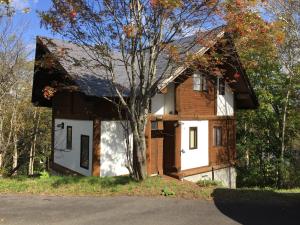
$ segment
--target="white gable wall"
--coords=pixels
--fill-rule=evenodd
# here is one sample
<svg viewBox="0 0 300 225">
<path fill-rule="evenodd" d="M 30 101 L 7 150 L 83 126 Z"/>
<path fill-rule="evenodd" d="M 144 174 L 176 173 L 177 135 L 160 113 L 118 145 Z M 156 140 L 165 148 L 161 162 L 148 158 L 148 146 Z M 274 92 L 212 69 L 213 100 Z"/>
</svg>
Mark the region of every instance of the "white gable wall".
<svg viewBox="0 0 300 225">
<path fill-rule="evenodd" d="M 156 94 L 156 95 L 152 97 L 151 102 L 151 112 L 156 115 L 163 115 L 164 113 L 164 94 Z"/>
<path fill-rule="evenodd" d="M 233 116 L 234 114 L 234 95 L 229 86 L 226 83 L 225 88 L 225 95 L 219 95 L 219 91 L 217 87 L 217 115 L 220 116 Z"/>
<path fill-rule="evenodd" d="M 167 86 L 167 93 L 165 94 L 156 94 L 151 100 L 151 112 L 155 115 L 174 114 L 175 110 L 175 97 L 174 90 L 175 92 L 175 87 L 174 83 L 172 83 Z"/>
<path fill-rule="evenodd" d="M 56 119 L 55 118 L 54 137 L 54 162 L 57 164 L 74 171 L 86 176 L 90 176 L 92 167 L 92 157 L 93 135 L 93 121 L 83 120 Z M 89 169 L 87 169 L 80 167 L 80 159 L 81 135 L 89 135 Z M 70 150 L 66 149 L 66 136 L 67 126 L 72 126 L 72 149 Z M 64 129 L 57 127 L 57 125 L 63 123 L 64 123 Z"/>
<path fill-rule="evenodd" d="M 164 114 L 174 114 L 175 112 L 175 85 L 174 83 L 170 83 L 167 88 L 167 92 L 164 96 Z"/>
<path fill-rule="evenodd" d="M 126 140 L 126 136 L 128 136 L 128 133 L 124 131 L 122 124 L 125 121 L 101 121 L 101 131 L 100 144 L 101 142 L 100 151 L 100 176 L 114 176 L 125 175 L 129 173 L 128 169 L 125 166 L 127 162 L 126 153 L 127 149 Z M 131 150 L 132 142 L 132 134 L 129 135 L 130 148 Z"/>
</svg>

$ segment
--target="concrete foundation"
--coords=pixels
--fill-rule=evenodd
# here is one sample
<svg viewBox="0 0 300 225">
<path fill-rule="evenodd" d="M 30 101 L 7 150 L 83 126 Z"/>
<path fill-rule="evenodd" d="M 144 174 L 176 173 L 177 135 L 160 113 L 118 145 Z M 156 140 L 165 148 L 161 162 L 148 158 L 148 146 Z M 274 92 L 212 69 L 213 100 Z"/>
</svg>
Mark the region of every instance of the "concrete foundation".
<svg viewBox="0 0 300 225">
<path fill-rule="evenodd" d="M 221 182 L 224 187 L 232 188 L 236 188 L 236 171 L 234 167 L 226 167 L 228 168 L 224 168 L 216 170 L 212 170 L 212 171 L 194 175 L 190 176 L 184 177 L 184 179 L 192 182 L 196 182 L 200 180 L 213 180 Z"/>
</svg>

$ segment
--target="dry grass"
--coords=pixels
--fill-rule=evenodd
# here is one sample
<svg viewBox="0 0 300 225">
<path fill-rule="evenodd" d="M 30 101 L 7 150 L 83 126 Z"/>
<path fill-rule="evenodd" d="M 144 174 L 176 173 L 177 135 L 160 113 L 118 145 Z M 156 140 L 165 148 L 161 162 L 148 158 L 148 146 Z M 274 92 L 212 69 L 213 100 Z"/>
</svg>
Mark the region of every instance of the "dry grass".
<svg viewBox="0 0 300 225">
<path fill-rule="evenodd" d="M 150 177 L 141 182 L 136 182 L 127 176 L 98 178 L 100 177 L 82 177 L 60 176 L 49 176 L 51 177 L 37 178 L 18 177 L 12 178 L 0 178 L 0 194 L 13 194 L 17 193 L 22 194 L 60 195 L 77 196 L 118 196 L 122 195 L 129 196 L 165 196 L 189 199 L 211 199 L 211 195 L 214 190 L 214 187 L 200 187 L 193 183 L 180 181 L 175 179 L 164 177 Z"/>
</svg>

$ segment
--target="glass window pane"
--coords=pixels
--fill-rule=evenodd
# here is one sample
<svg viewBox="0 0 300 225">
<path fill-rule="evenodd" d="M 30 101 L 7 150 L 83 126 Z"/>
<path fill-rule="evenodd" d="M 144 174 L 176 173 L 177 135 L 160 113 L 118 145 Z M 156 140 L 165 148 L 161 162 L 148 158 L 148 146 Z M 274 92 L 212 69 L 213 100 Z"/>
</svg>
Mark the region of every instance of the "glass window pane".
<svg viewBox="0 0 300 225">
<path fill-rule="evenodd" d="M 81 147 L 80 162 L 80 166 L 86 169 L 90 168 L 89 167 L 89 136 L 83 135 L 81 135 Z"/>
<path fill-rule="evenodd" d="M 189 148 L 192 149 L 196 149 L 197 147 L 197 127 L 190 127 L 189 134 Z"/>
<path fill-rule="evenodd" d="M 151 129 L 154 130 L 158 130 L 158 122 L 156 121 L 152 121 L 151 124 Z"/>
<path fill-rule="evenodd" d="M 222 146 L 222 128 L 220 127 L 214 127 L 214 145 L 217 146 Z"/>
<path fill-rule="evenodd" d="M 218 87 L 219 95 L 225 95 L 225 82 L 223 78 L 219 78 L 218 82 L 218 86 L 220 87 Z"/>
<path fill-rule="evenodd" d="M 67 149 L 71 150 L 72 148 L 72 126 L 67 126 L 67 135 L 66 139 L 67 137 L 66 145 L 66 149 Z"/>
<path fill-rule="evenodd" d="M 199 74 L 194 74 L 193 77 L 193 90 L 197 91 L 201 91 L 201 75 Z"/>
</svg>

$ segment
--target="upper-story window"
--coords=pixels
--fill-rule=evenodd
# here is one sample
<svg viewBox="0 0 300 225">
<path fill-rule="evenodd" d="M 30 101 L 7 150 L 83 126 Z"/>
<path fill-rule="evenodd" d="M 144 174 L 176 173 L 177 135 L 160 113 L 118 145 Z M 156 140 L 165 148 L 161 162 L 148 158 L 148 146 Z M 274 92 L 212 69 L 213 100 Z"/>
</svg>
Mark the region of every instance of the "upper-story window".
<svg viewBox="0 0 300 225">
<path fill-rule="evenodd" d="M 196 91 L 207 91 L 208 89 L 207 84 L 207 80 L 205 76 L 199 73 L 194 73 L 193 76 L 193 90 Z"/>
<path fill-rule="evenodd" d="M 219 78 L 218 81 L 218 94 L 221 95 L 225 95 L 225 82 L 223 78 Z"/>
</svg>

